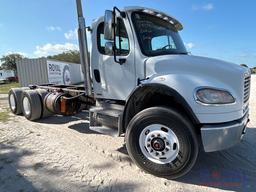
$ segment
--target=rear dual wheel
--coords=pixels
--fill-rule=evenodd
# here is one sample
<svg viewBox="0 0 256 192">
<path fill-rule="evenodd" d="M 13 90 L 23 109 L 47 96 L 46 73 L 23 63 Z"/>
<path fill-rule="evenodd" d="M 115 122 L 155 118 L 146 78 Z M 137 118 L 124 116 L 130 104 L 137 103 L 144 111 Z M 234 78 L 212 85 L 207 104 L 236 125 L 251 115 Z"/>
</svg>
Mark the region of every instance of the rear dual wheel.
<svg viewBox="0 0 256 192">
<path fill-rule="evenodd" d="M 14 88 L 10 89 L 8 97 L 9 105 L 10 109 L 14 114 L 18 115 L 22 114 L 22 106 L 21 102 L 23 91 L 28 90 L 26 89 L 30 89 L 25 87 L 23 88 Z"/>
<path fill-rule="evenodd" d="M 28 90 L 23 92 L 22 103 L 22 110 L 24 115 L 28 120 L 33 121 L 37 120 L 41 118 L 47 117 L 53 114 L 45 108 L 47 107 L 44 106 L 44 99 L 48 93 L 47 90 L 41 89 L 37 89 L 35 90 Z"/>
<path fill-rule="evenodd" d="M 42 105 L 41 103 L 40 96 L 36 90 L 28 90 L 23 92 L 22 103 L 22 110 L 23 114 L 28 120 L 33 121 L 40 119 L 42 114 Z"/>
<path fill-rule="evenodd" d="M 141 168 L 147 172 L 160 177 L 167 177 L 173 179 L 183 176 L 191 170 L 196 161 L 198 154 L 198 145 L 197 138 L 192 125 L 187 119 L 174 110 L 162 107 L 153 107 L 142 111 L 135 116 L 130 122 L 127 128 L 126 135 L 126 144 L 128 152 L 133 161 Z"/>
<path fill-rule="evenodd" d="M 8 98 L 9 102 L 9 107 L 13 114 L 19 115 L 23 114 L 27 119 L 32 121 L 52 115 L 52 113 L 48 111 L 44 105 L 44 99 L 48 93 L 48 91 L 43 89 L 39 89 L 31 90 L 27 87 L 22 87 L 24 88 L 14 88 L 10 89 Z"/>
</svg>

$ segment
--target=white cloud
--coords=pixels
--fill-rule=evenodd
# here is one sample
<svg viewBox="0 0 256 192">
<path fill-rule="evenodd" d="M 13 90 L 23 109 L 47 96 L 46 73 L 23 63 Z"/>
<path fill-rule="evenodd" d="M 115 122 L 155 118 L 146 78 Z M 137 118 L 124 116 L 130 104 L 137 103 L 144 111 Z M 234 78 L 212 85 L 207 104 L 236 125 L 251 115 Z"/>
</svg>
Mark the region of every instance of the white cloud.
<svg viewBox="0 0 256 192">
<path fill-rule="evenodd" d="M 70 43 L 60 44 L 55 44 L 47 43 L 47 44 L 40 46 L 36 46 L 36 50 L 34 51 L 34 55 L 38 57 L 43 57 L 45 56 L 58 54 L 66 51 L 73 50 L 77 50 L 79 49 L 78 45 Z"/>
<path fill-rule="evenodd" d="M 78 36 L 77 29 L 73 29 L 75 30 L 69 30 L 68 32 L 64 33 L 65 38 L 68 40 L 77 40 L 78 38 Z"/>
<path fill-rule="evenodd" d="M 185 43 L 186 48 L 191 49 L 195 47 L 195 44 L 191 42 L 187 43 Z"/>
<path fill-rule="evenodd" d="M 210 11 L 214 9 L 214 5 L 211 3 L 207 3 L 209 4 L 199 5 L 194 5 L 192 6 L 192 10 L 197 11 L 201 10 L 206 11 Z"/>
<path fill-rule="evenodd" d="M 57 26 L 47 26 L 46 29 L 48 31 L 60 31 L 63 29 L 61 27 Z"/>
<path fill-rule="evenodd" d="M 202 7 L 203 10 L 209 11 L 214 9 L 214 5 L 211 3 L 209 3 L 203 6 Z"/>
</svg>

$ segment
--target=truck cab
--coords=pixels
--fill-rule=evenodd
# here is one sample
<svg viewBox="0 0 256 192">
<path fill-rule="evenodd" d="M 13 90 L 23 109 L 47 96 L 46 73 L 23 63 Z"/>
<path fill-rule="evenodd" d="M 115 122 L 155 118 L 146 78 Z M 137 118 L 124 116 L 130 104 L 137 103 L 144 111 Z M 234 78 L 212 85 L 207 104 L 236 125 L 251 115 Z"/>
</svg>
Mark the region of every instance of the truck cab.
<svg viewBox="0 0 256 192">
<path fill-rule="evenodd" d="M 149 58 L 163 55 L 174 54 L 187 54 L 187 52 L 177 30 L 181 30 L 182 26 L 178 21 L 169 16 L 160 13 L 163 18 L 158 17 L 148 13 L 151 10 L 135 7 L 124 8 L 126 17 L 124 18 L 120 15 L 116 17 L 116 27 L 115 46 L 116 50 L 115 52 L 116 60 L 122 59 L 123 63 L 116 65 L 115 59 L 113 53 L 113 46 L 109 53 L 106 53 L 105 46 L 107 42 L 108 44 L 115 43 L 105 39 L 104 32 L 104 16 L 95 21 L 92 26 L 92 40 L 91 63 L 94 77 L 99 76 L 96 74 L 100 74 L 100 83 L 94 78 L 93 85 L 96 97 L 109 98 L 120 100 L 126 100 L 135 87 L 143 80 L 147 78 L 147 69 L 145 68 L 146 62 Z M 164 25 L 171 21 L 175 23 L 180 27 L 176 29 L 170 22 L 168 27 Z M 170 21 L 164 20 L 163 19 L 164 17 L 169 18 Z M 113 71 L 115 74 L 113 77 Z"/>
<path fill-rule="evenodd" d="M 249 117 L 250 70 L 244 67 L 216 59 L 194 56 L 188 53 L 179 34 L 183 27 L 181 23 L 173 17 L 157 10 L 141 7 L 128 7 L 121 11 L 115 7 L 112 11 L 106 11 L 105 16 L 94 21 L 92 25 L 92 35 L 91 66 L 94 94 L 98 105 L 91 109 L 91 127 L 104 126 L 111 128 L 117 128 L 119 135 L 125 134 L 127 148 L 130 156 L 138 166 L 151 173 L 160 176 L 170 176 L 174 178 L 181 176 L 190 170 L 195 162 L 198 153 L 199 143 L 202 143 L 203 149 L 207 152 L 219 151 L 233 146 L 240 141 L 245 132 Z M 109 118 L 115 116 L 116 120 Z"/>
</svg>

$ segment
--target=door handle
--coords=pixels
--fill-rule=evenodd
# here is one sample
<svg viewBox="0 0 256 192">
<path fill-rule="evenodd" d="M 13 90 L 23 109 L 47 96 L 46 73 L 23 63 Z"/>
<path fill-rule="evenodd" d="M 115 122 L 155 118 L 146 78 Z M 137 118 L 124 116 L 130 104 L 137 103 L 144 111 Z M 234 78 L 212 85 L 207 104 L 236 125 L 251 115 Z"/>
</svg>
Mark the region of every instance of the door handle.
<svg viewBox="0 0 256 192">
<path fill-rule="evenodd" d="M 94 76 L 97 83 L 100 83 L 101 82 L 100 71 L 97 69 L 95 69 L 94 72 Z"/>
</svg>

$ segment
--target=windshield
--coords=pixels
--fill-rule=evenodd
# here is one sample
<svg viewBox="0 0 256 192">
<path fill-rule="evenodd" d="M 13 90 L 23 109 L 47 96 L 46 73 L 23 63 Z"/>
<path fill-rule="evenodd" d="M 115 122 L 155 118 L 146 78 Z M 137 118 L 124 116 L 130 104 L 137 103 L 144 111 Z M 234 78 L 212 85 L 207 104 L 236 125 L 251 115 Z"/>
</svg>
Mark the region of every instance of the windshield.
<svg viewBox="0 0 256 192">
<path fill-rule="evenodd" d="M 162 19 L 158 17 L 141 12 L 135 12 L 132 14 L 132 18 L 139 43 L 143 54 L 147 56 L 153 56 L 169 54 L 187 54 L 186 49 L 177 31 L 169 22 Z"/>
</svg>

